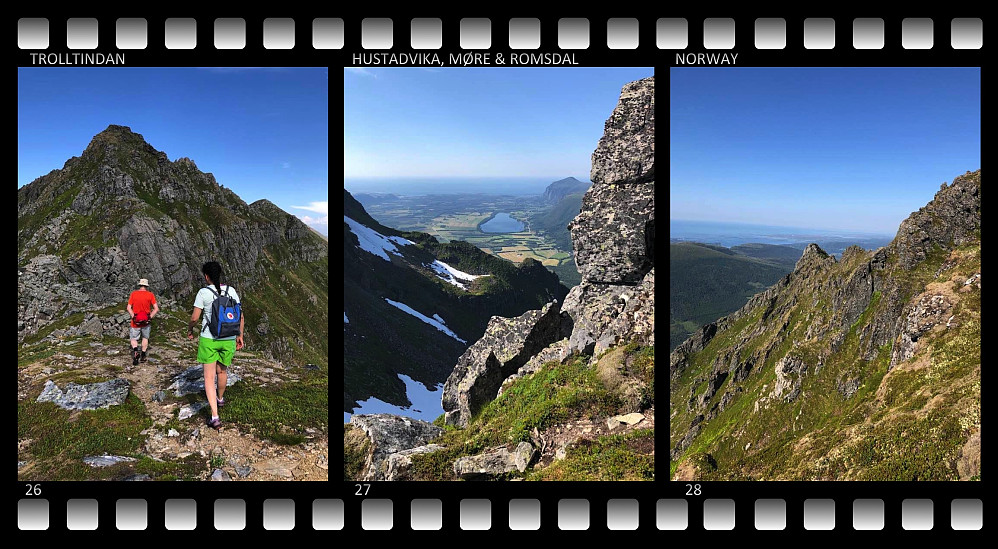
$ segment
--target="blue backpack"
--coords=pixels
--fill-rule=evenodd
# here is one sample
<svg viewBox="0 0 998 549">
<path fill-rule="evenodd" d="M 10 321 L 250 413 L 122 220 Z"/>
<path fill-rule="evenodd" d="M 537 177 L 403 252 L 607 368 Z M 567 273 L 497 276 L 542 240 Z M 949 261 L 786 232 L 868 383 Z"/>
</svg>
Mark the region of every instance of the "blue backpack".
<svg viewBox="0 0 998 549">
<path fill-rule="evenodd" d="M 207 287 L 215 296 L 215 300 L 212 302 L 211 311 L 211 318 L 207 325 L 211 334 L 216 339 L 240 335 L 240 323 L 241 315 L 240 304 L 232 298 L 228 296 L 228 285 L 222 295 L 218 294 L 213 288 Z"/>
</svg>

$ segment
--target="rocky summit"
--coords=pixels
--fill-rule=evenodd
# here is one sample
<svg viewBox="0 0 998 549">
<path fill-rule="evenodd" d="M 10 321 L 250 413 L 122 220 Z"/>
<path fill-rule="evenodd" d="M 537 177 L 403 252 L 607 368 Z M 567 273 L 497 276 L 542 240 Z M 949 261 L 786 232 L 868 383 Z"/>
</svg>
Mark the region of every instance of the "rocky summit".
<svg viewBox="0 0 998 549">
<path fill-rule="evenodd" d="M 217 259 L 225 269 L 225 278 L 239 290 L 247 313 L 247 331 L 255 335 L 247 343 L 280 359 L 328 362 L 327 323 L 313 320 L 327 317 L 328 289 L 328 244 L 296 218 L 263 199 L 249 205 L 186 157 L 172 161 L 127 126 L 111 125 L 92 139 L 80 156 L 71 158 L 61 167 L 18 189 L 18 341 L 48 336 L 55 330 L 64 330 L 60 335 L 99 334 L 120 337 L 126 332 L 125 301 L 139 278 L 149 279 L 150 289 L 161 299 L 178 301 L 186 309 L 202 284 L 201 264 Z"/>
<path fill-rule="evenodd" d="M 813 243 L 805 249 L 794 270 L 734 313 L 702 327 L 670 354 L 670 437 L 671 477 L 678 480 L 721 479 L 786 480 L 967 480 L 980 478 L 981 300 L 980 169 L 943 184 L 932 200 L 904 221 L 890 245 L 871 251 L 851 245 L 837 260 Z"/>
<path fill-rule="evenodd" d="M 441 398 L 445 414 L 434 423 L 449 427 L 428 441 L 417 437 L 384 458 L 381 463 L 403 465 L 392 469 L 391 480 L 654 480 L 654 78 L 648 78 L 625 85 L 592 157 L 591 185 L 583 197 L 581 211 L 569 226 L 582 283 L 572 288 L 563 300 L 547 299 L 542 307 L 516 315 L 491 316 L 484 333 L 472 343 L 451 367 Z M 381 446 L 378 439 L 344 427 L 344 479 L 349 480 L 381 475 L 388 467 L 372 468 Z"/>
<path fill-rule="evenodd" d="M 111 125 L 80 147 L 83 153 L 18 190 L 18 476 L 20 480 L 328 480 L 328 243 L 294 217 L 265 199 L 248 204 L 188 158 L 171 159 L 126 126 Z M 220 430 L 204 428 L 210 412 L 204 391 L 204 367 L 196 363 L 197 343 L 186 338 L 195 292 L 204 285 L 200 266 L 213 259 L 224 265 L 223 281 L 238 289 L 245 319 L 245 342 L 230 366 Z M 140 278 L 146 278 L 160 308 L 153 321 L 147 356 L 134 365 L 129 347 L 127 301 Z"/>
</svg>

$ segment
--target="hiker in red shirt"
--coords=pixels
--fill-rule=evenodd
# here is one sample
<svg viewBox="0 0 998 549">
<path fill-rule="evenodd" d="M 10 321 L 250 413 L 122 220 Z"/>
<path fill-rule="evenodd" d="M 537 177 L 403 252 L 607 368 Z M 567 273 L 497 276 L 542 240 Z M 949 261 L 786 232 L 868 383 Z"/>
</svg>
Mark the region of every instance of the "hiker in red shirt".
<svg viewBox="0 0 998 549">
<path fill-rule="evenodd" d="M 138 365 L 140 358 L 142 362 L 146 362 L 146 356 L 151 326 L 151 319 L 158 313 L 159 309 L 154 294 L 148 290 L 148 280 L 143 278 L 138 281 L 139 288 L 131 293 L 128 301 L 127 310 L 131 316 L 130 335 L 130 340 L 132 351 L 133 365 Z M 141 335 L 141 354 L 140 354 L 137 341 Z"/>
</svg>

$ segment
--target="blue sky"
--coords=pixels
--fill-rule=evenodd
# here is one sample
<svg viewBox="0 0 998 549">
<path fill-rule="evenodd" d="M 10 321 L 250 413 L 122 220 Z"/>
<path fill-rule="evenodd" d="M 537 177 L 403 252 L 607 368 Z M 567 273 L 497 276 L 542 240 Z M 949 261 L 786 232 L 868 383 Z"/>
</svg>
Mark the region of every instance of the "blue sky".
<svg viewBox="0 0 998 549">
<path fill-rule="evenodd" d="M 327 235 L 328 231 L 328 74 L 327 68 L 57 68 L 18 68 L 18 188 L 62 165 L 72 156 L 79 156 L 95 134 L 112 124 L 126 125 L 172 159 L 191 157 L 202 171 L 213 173 L 218 182 L 235 192 L 248 203 L 265 197 Z"/>
<path fill-rule="evenodd" d="M 902 220 L 931 200 L 942 182 L 980 167 L 981 103 L 980 69 L 974 68 L 672 68 L 670 74 L 670 218 L 678 219 L 726 221 L 894 234 Z"/>
<path fill-rule="evenodd" d="M 616 104 L 622 86 L 628 82 L 653 75 L 652 68 L 363 68 L 344 69 L 345 126 L 344 131 L 344 178 L 383 177 L 545 177 L 551 181 L 569 176 L 589 180 L 591 155 L 603 131 L 603 126 Z"/>
</svg>

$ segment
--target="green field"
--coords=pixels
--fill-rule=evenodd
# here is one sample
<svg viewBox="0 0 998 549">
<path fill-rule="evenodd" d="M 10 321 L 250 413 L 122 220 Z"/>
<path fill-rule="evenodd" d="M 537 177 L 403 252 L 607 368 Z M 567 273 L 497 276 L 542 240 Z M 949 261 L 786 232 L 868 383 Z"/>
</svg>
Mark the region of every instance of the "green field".
<svg viewBox="0 0 998 549">
<path fill-rule="evenodd" d="M 575 267 L 570 249 L 561 249 L 555 241 L 536 232 L 530 227 L 530 220 L 550 207 L 530 198 L 522 197 L 477 195 L 448 195 L 440 196 L 399 197 L 395 200 L 363 205 L 370 215 L 384 225 L 399 229 L 425 232 L 434 236 L 442 242 L 461 240 L 468 242 L 489 253 L 518 264 L 527 258 L 536 260 L 558 274 L 568 279 Z M 480 231 L 478 226 L 499 212 L 504 212 L 527 225 L 524 230 L 516 233 L 487 233 Z M 575 281 L 565 280 L 567 286 L 574 285 Z"/>
</svg>

